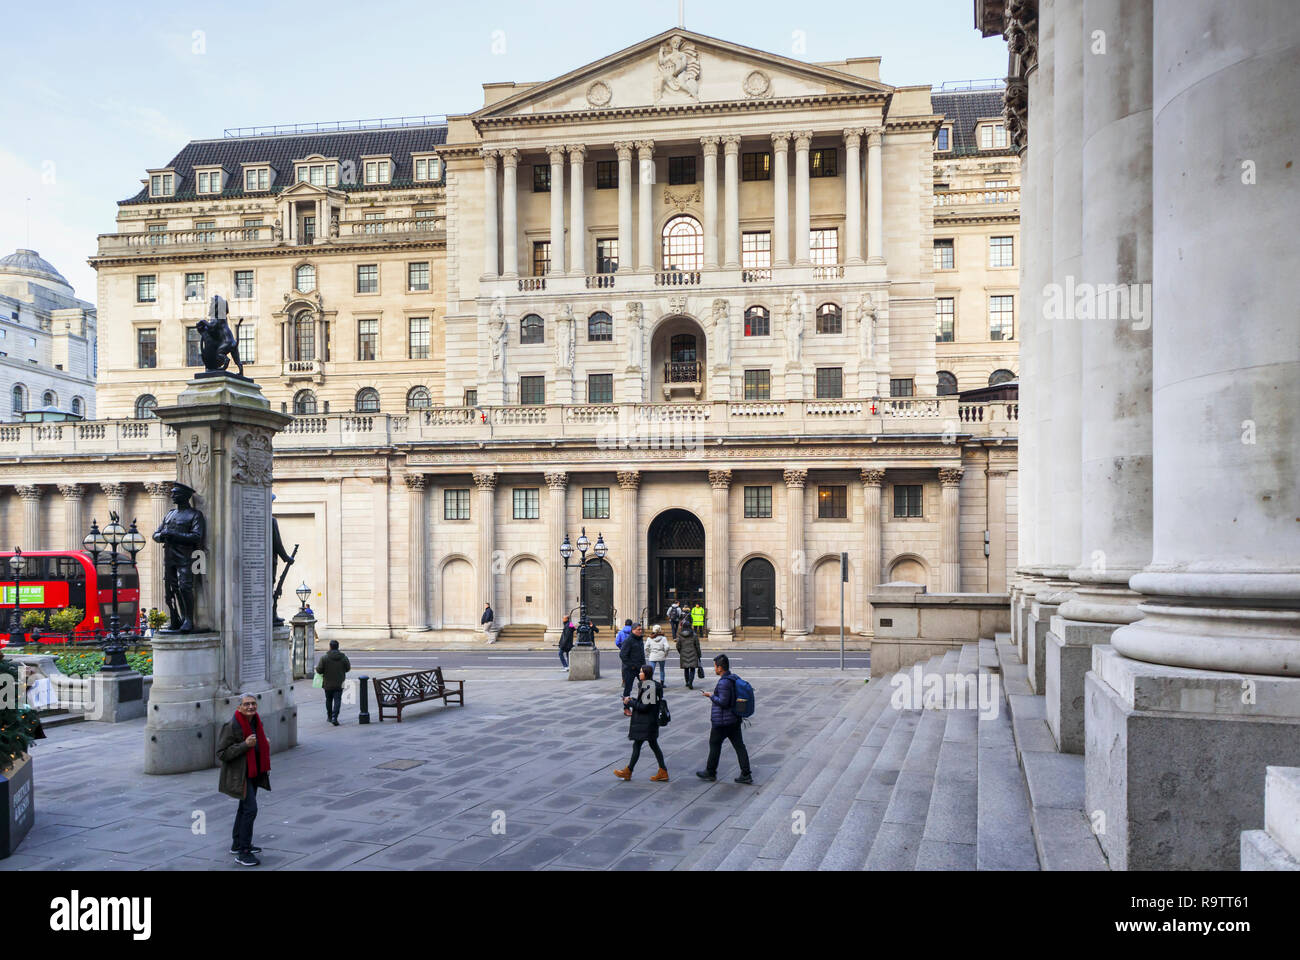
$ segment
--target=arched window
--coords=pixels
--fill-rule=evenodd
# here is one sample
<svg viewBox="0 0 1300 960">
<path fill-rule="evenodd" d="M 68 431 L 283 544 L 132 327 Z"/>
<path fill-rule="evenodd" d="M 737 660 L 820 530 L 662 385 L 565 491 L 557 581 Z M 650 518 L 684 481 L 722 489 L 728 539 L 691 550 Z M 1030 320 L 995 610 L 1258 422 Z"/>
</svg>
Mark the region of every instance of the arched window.
<svg viewBox="0 0 1300 960">
<path fill-rule="evenodd" d="M 1016 379 L 1015 375 L 1012 371 L 1004 369 L 997 369 L 989 376 L 989 385 L 990 387 L 1013 381 Z"/>
<path fill-rule="evenodd" d="M 698 271 L 702 269 L 703 262 L 704 235 L 699 221 L 690 216 L 682 215 L 670 219 L 663 229 L 662 238 L 663 255 L 662 259 L 664 271 Z"/>
<path fill-rule="evenodd" d="M 73 398 L 71 406 L 71 412 L 78 416 L 83 415 L 84 405 L 81 397 L 78 396 Z"/>
<path fill-rule="evenodd" d="M 362 413 L 377 413 L 380 409 L 380 400 L 378 392 L 372 388 L 363 388 L 357 392 L 355 399 L 355 411 Z"/>
<path fill-rule="evenodd" d="M 937 378 L 937 396 L 943 396 L 952 395 L 958 393 L 957 379 L 953 373 L 946 371 L 938 371 Z"/>
<path fill-rule="evenodd" d="M 755 305 L 746 309 L 744 316 L 744 333 L 745 337 L 756 336 L 770 336 L 770 314 L 766 308 Z"/>
<path fill-rule="evenodd" d="M 590 315 L 588 322 L 588 341 L 613 341 L 613 330 L 612 317 L 607 313 L 600 310 Z"/>
<path fill-rule="evenodd" d="M 154 411 L 157 405 L 157 399 L 152 395 L 146 394 L 137 398 L 135 402 L 134 409 L 135 418 L 140 419 L 150 418 L 155 416 Z"/>
<path fill-rule="evenodd" d="M 57 407 L 57 397 L 54 391 L 48 390 L 43 393 L 42 400 L 42 407 Z"/>
<path fill-rule="evenodd" d="M 24 412 L 25 408 L 25 388 L 20 384 L 16 384 L 13 388 L 11 393 L 12 403 L 12 412 L 15 414 L 20 414 Z"/>
<path fill-rule="evenodd" d="M 295 354 L 294 359 L 300 361 L 308 361 L 316 358 L 316 325 L 314 315 L 309 311 L 305 310 L 298 313 L 294 320 L 294 344 Z"/>
<path fill-rule="evenodd" d="M 314 265 L 308 264 L 299 265 L 295 270 L 295 288 L 300 292 L 304 293 L 313 291 L 316 286 L 316 273 Z"/>
<path fill-rule="evenodd" d="M 314 392 L 305 389 L 297 392 L 293 399 L 293 413 L 296 415 L 314 415 L 317 411 L 317 401 Z"/>
<path fill-rule="evenodd" d="M 408 391 L 406 402 L 407 410 L 424 409 L 431 407 L 431 400 L 429 392 L 424 386 L 417 386 Z"/>
<path fill-rule="evenodd" d="M 522 320 L 520 326 L 520 344 L 537 344 L 544 343 L 544 321 L 542 317 L 536 314 L 528 314 Z"/>
<path fill-rule="evenodd" d="M 817 334 L 841 334 L 843 331 L 842 312 L 839 306 L 833 303 L 825 303 L 817 309 Z"/>
</svg>

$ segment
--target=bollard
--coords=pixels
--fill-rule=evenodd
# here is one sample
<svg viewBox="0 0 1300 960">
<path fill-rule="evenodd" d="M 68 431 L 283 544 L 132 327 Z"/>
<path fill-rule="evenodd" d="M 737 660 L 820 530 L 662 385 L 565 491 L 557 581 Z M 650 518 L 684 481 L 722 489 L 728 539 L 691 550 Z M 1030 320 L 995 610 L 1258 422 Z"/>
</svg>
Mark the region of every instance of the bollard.
<svg viewBox="0 0 1300 960">
<path fill-rule="evenodd" d="M 370 724 L 370 716 L 368 710 L 368 688 L 367 683 L 369 679 L 365 674 L 358 677 L 358 682 L 360 686 L 359 695 L 359 707 L 358 724 Z"/>
</svg>

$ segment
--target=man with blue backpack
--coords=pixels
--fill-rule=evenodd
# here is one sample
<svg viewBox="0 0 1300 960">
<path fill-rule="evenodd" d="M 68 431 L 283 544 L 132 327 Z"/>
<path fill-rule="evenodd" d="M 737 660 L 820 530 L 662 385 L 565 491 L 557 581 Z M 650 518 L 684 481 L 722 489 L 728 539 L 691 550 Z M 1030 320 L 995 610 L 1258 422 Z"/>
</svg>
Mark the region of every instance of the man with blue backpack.
<svg viewBox="0 0 1300 960">
<path fill-rule="evenodd" d="M 753 784 L 748 754 L 742 737 L 742 721 L 754 713 L 754 692 L 752 686 L 729 670 L 729 658 L 722 653 L 713 658 L 715 675 L 719 678 L 712 692 L 701 691 L 711 702 L 711 727 L 708 758 L 705 770 L 695 772 L 698 778 L 708 781 L 715 781 L 723 740 L 729 740 L 736 752 L 741 774 L 734 779 L 736 783 Z"/>
</svg>

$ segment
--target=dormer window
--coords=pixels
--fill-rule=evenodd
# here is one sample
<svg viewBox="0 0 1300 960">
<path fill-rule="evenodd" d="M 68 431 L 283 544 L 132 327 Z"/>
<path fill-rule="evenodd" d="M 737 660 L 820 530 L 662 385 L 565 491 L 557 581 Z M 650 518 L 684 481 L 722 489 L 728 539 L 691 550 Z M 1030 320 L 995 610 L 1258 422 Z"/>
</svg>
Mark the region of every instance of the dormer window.
<svg viewBox="0 0 1300 960">
<path fill-rule="evenodd" d="M 1007 133 L 1005 123 L 1001 122 L 992 122 L 981 125 L 979 129 L 980 149 L 984 150 L 1001 149 L 1006 148 L 1008 144 Z"/>
<path fill-rule="evenodd" d="M 414 157 L 414 180 L 418 182 L 434 182 L 441 179 L 441 159 L 435 155 L 427 157 Z"/>
<path fill-rule="evenodd" d="M 364 167 L 364 181 L 366 185 L 381 184 L 388 184 L 391 180 L 391 159 L 386 159 L 365 160 Z"/>
<path fill-rule="evenodd" d="M 222 169 L 196 171 L 196 193 L 201 194 L 217 194 L 222 191 L 224 178 Z"/>
<path fill-rule="evenodd" d="M 297 182 L 307 182 L 314 186 L 337 186 L 338 182 L 337 164 L 332 162 L 326 163 L 302 163 L 297 166 Z"/>
<path fill-rule="evenodd" d="M 174 195 L 175 175 L 171 172 L 150 174 L 150 196 L 155 197 L 169 197 Z"/>
<path fill-rule="evenodd" d="M 269 167 L 250 167 L 245 169 L 244 178 L 244 191 L 249 192 L 256 192 L 269 190 L 271 180 Z"/>
<path fill-rule="evenodd" d="M 941 127 L 937 132 L 935 148 L 936 152 L 949 152 L 952 148 L 952 128 L 950 124 Z"/>
</svg>

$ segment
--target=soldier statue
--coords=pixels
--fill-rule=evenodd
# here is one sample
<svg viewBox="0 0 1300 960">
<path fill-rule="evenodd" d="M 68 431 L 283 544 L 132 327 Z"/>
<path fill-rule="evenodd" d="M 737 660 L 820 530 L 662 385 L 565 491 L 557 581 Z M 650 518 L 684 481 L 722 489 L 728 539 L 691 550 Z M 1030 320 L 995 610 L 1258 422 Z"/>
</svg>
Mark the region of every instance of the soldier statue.
<svg viewBox="0 0 1300 960">
<path fill-rule="evenodd" d="M 171 500 L 175 505 L 166 515 L 153 536 L 154 541 L 163 545 L 165 584 L 165 598 L 170 616 L 168 628 L 171 632 L 189 633 L 195 631 L 195 588 L 193 566 L 193 553 L 204 546 L 205 534 L 205 520 L 203 514 L 190 503 L 195 492 L 191 487 L 178 481 L 172 485 Z"/>
<path fill-rule="evenodd" d="M 244 377 L 244 368 L 239 353 L 237 340 L 228 322 L 228 305 L 226 299 L 219 295 L 213 295 L 210 300 L 209 318 L 198 322 L 197 327 L 200 337 L 200 350 L 205 369 L 207 373 L 225 371 L 231 360 L 237 365 L 237 376 Z"/>
<path fill-rule="evenodd" d="M 279 562 L 284 562 L 286 569 L 294 563 L 294 555 L 289 553 L 285 549 L 278 524 L 278 520 L 272 515 L 272 581 L 274 591 L 273 598 L 273 626 L 283 625 L 284 621 L 278 612 L 278 604 L 283 583 L 283 576 L 277 576 Z M 272 493 L 272 502 L 277 498 Z M 298 551 L 295 545 L 294 554 Z"/>
</svg>

